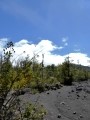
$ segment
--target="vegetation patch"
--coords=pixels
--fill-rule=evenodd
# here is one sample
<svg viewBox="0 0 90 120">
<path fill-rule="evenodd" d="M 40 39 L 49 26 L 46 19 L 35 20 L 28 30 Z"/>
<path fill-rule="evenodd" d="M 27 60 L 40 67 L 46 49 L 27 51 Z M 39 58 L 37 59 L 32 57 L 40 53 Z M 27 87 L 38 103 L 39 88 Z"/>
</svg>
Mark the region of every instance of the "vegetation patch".
<svg viewBox="0 0 90 120">
<path fill-rule="evenodd" d="M 5 49 L 3 49 L 3 52 L 1 56 L 0 63 L 0 119 L 3 120 L 23 120 L 25 116 L 26 119 L 27 117 L 27 120 L 31 119 L 32 120 L 36 119 L 38 120 L 42 120 L 44 115 L 47 114 L 42 106 L 35 106 L 35 107 L 31 104 L 28 105 L 24 113 L 21 110 L 20 101 L 18 96 L 25 93 L 25 91 L 23 91 L 27 88 L 34 92 L 33 93 L 46 91 L 47 90 L 54 90 L 59 89 L 62 85 L 60 84 L 67 85 L 72 85 L 72 82 L 75 81 L 82 81 L 90 79 L 90 68 L 82 67 L 84 66 L 77 65 L 70 63 L 69 58 L 68 56 L 63 63 L 63 64 L 55 66 L 54 64 L 46 66 L 45 67 L 42 59 L 42 63 L 38 63 L 37 59 L 36 58 L 37 55 L 34 55 L 32 59 L 29 59 L 28 57 L 24 60 L 19 61 L 16 65 L 17 66 L 13 66 L 13 62 L 11 62 L 11 58 L 15 52 L 13 46 L 14 46 L 12 42 L 8 42 Z M 16 116 L 17 114 L 18 118 Z"/>
</svg>

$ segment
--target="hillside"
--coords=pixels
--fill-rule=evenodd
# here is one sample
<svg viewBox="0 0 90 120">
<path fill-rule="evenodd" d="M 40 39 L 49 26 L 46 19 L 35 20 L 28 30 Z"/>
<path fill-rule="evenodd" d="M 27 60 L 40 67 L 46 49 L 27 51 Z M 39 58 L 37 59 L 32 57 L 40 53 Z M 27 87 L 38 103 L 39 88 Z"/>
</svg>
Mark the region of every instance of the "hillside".
<svg viewBox="0 0 90 120">
<path fill-rule="evenodd" d="M 60 120 L 58 119 L 63 120 L 90 120 L 90 81 L 85 81 L 87 82 L 83 81 L 85 82 L 74 82 L 72 86 L 64 86 L 59 89 L 55 90 L 51 90 L 43 92 L 44 93 L 31 94 L 30 92 L 26 92 L 25 94 L 20 96 L 21 101 L 22 99 L 22 104 L 24 103 L 31 102 L 29 101 L 36 102 L 36 100 L 38 104 L 40 104 L 44 105 L 44 107 L 45 107 L 47 111 L 47 115 L 46 115 L 44 120 Z"/>
</svg>

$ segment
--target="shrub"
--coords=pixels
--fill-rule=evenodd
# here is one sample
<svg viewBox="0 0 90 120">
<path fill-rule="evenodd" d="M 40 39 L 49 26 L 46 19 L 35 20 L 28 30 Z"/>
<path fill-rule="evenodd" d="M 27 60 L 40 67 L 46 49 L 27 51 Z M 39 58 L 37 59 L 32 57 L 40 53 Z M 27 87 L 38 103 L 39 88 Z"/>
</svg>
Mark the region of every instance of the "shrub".
<svg viewBox="0 0 90 120">
<path fill-rule="evenodd" d="M 70 65 L 69 58 L 66 58 L 64 63 L 62 64 L 61 73 L 61 83 L 65 84 L 66 85 L 72 85 L 73 77 L 73 76 L 70 70 Z"/>
<path fill-rule="evenodd" d="M 43 106 L 44 105 L 39 105 L 39 106 L 34 104 L 30 104 L 30 102 L 27 106 L 23 115 L 24 118 L 28 118 L 25 120 L 43 120 L 44 116 L 45 114 L 46 116 L 46 111 Z"/>
<path fill-rule="evenodd" d="M 32 120 L 34 120 L 34 118 L 37 118 L 37 120 L 42 120 L 44 115 L 44 112 L 41 106 L 39 109 L 39 106 L 33 106 L 31 103 L 28 107 L 27 106 L 24 114 L 22 110 L 21 111 L 21 106 L 19 96 L 21 92 L 20 93 L 21 88 L 26 86 L 26 85 L 31 82 L 30 81 L 32 76 L 32 72 L 29 66 L 25 64 L 26 65 L 22 67 L 16 66 L 18 67 L 13 67 L 11 61 L 10 63 L 10 58 L 12 57 L 14 52 L 15 52 L 13 48 L 13 44 L 12 42 L 8 42 L 8 43 L 5 49 L 4 50 L 4 54 L 5 55 L 1 56 L 0 67 L 0 120 L 24 120 L 25 117 L 28 120 L 29 120 L 29 117 Z M 33 111 L 33 118 L 31 115 Z M 28 112 L 29 114 L 29 115 L 27 114 Z M 17 89 L 16 91 L 14 90 Z M 36 107 L 36 109 L 34 108 Z"/>
</svg>

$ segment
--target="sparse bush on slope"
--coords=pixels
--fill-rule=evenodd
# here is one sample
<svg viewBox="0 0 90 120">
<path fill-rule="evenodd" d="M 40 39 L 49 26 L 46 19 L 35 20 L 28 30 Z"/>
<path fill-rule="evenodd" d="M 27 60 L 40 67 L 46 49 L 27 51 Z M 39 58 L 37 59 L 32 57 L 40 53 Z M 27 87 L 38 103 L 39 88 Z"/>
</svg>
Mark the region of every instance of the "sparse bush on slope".
<svg viewBox="0 0 90 120">
<path fill-rule="evenodd" d="M 29 84 L 32 77 L 32 72 L 29 65 L 21 67 L 18 66 L 17 68 L 13 67 L 11 61 L 10 63 L 10 58 L 12 57 L 14 52 L 15 52 L 13 48 L 13 44 L 12 42 L 8 42 L 7 47 L 3 50 L 5 55 L 1 56 L 0 65 L 0 120 L 24 120 L 24 118 L 28 120 L 29 120 L 29 116 L 31 120 L 35 120 L 33 119 L 35 118 L 30 115 L 32 114 L 31 112 L 33 112 L 33 114 L 34 117 L 34 113 L 35 115 L 37 120 L 43 119 L 44 113 L 42 110 L 42 108 L 39 108 L 39 107 L 35 105 L 33 106 L 32 104 L 28 106 L 27 107 L 24 111 L 22 111 L 19 97 L 20 94 L 24 94 L 24 92 L 20 89 L 28 85 Z M 26 115 L 26 113 L 29 113 L 29 115 Z M 25 65 L 24 63 L 23 65 Z"/>
<path fill-rule="evenodd" d="M 73 76 L 70 69 L 70 63 L 69 58 L 66 58 L 65 62 L 62 64 L 61 69 L 61 82 L 66 85 L 72 85 L 73 77 Z"/>
</svg>

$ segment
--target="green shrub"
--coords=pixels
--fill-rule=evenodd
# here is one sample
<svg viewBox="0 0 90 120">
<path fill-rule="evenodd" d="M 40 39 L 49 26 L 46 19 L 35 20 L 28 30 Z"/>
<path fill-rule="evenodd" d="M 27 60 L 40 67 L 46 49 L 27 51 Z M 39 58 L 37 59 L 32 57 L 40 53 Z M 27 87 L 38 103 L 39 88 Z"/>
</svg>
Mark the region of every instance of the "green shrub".
<svg viewBox="0 0 90 120">
<path fill-rule="evenodd" d="M 44 105 L 42 105 L 28 104 L 23 115 L 24 118 L 26 118 L 26 120 L 43 120 L 44 116 L 46 115 L 46 111 L 44 107 L 42 106 Z"/>
<path fill-rule="evenodd" d="M 73 76 L 71 72 L 69 59 L 68 57 L 62 65 L 61 68 L 61 83 L 62 83 L 66 85 L 72 85 L 73 77 Z"/>
</svg>

